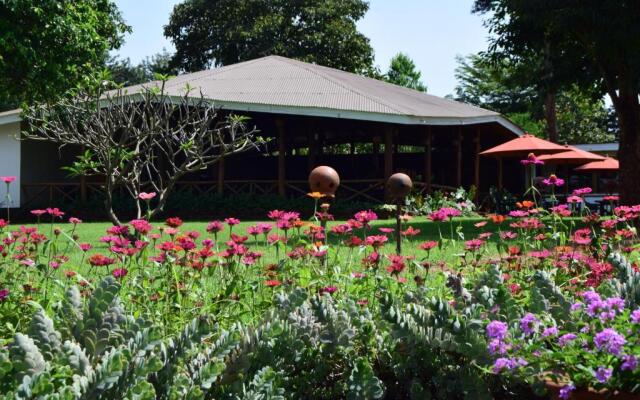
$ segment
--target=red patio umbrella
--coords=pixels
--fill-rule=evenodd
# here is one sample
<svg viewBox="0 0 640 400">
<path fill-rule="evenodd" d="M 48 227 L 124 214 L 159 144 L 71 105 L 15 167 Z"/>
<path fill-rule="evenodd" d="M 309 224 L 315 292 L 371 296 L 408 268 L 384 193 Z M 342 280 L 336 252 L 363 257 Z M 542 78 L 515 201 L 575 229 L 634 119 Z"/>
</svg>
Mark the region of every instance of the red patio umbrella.
<svg viewBox="0 0 640 400">
<path fill-rule="evenodd" d="M 515 157 L 519 156 L 524 157 L 533 152 L 536 155 L 555 153 L 567 151 L 567 148 L 563 146 L 534 136 L 529 134 L 524 134 L 524 135 L 492 148 L 484 151 L 478 154 L 488 156 Z"/>
<path fill-rule="evenodd" d="M 537 155 L 555 153 L 566 151 L 564 146 L 539 138 L 529 134 L 524 135 L 497 146 L 484 151 L 478 154 L 485 156 L 493 156 L 498 158 L 498 187 L 502 189 L 502 178 L 503 174 L 502 167 L 502 157 L 519 157 L 524 158 L 530 153 Z"/>
<path fill-rule="evenodd" d="M 546 154 L 542 155 L 538 158 L 546 163 L 555 164 L 582 164 L 587 162 L 604 160 L 606 158 L 600 155 L 579 149 L 568 145 L 564 145 L 565 151 L 552 154 Z"/>
<path fill-rule="evenodd" d="M 590 162 L 579 167 L 575 168 L 575 171 L 586 172 L 610 172 L 619 170 L 619 161 L 611 157 L 607 157 L 602 160 Z"/>
</svg>

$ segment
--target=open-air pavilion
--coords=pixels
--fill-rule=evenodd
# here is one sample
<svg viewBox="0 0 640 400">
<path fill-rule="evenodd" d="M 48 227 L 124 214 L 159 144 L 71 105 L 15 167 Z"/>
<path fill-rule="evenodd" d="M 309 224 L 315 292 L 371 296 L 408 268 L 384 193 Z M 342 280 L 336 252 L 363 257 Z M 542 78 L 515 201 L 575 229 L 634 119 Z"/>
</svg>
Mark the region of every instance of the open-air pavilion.
<svg viewBox="0 0 640 400">
<path fill-rule="evenodd" d="M 469 187 L 474 184 L 482 194 L 498 184 L 498 164 L 493 160 L 479 157 L 480 152 L 521 135 L 521 129 L 498 113 L 346 72 L 276 56 L 270 56 L 229 66 L 179 76 L 166 81 L 166 92 L 177 96 L 182 94 L 187 84 L 227 112 L 248 115 L 262 136 L 270 139 L 265 149 L 228 157 L 224 162 L 181 183 L 178 189 L 202 193 L 260 193 L 296 196 L 307 192 L 306 176 L 313 167 L 323 164 L 331 166 L 341 174 L 342 182 L 338 199 L 383 200 L 384 179 L 395 172 L 404 172 L 411 176 L 417 187 L 429 191 L 439 188 Z M 27 141 L 17 144 L 21 155 L 19 174 L 23 206 L 37 200 L 84 199 L 99 185 L 99 181 L 69 179 L 61 167 L 69 164 L 79 149 L 58 149 L 56 144 Z M 504 187 L 514 192 L 522 190 L 524 172 L 516 160 L 505 161 Z M 12 115 L 12 129 L 19 129 Z M 139 86 L 127 89 L 133 93 Z"/>
</svg>

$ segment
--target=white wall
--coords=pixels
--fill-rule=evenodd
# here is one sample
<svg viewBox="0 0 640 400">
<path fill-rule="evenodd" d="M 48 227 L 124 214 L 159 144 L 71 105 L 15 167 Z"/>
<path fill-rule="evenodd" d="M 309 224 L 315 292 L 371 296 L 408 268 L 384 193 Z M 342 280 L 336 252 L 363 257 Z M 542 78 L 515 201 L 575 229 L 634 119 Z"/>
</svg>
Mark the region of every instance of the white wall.
<svg viewBox="0 0 640 400">
<path fill-rule="evenodd" d="M 20 207 L 20 186 L 21 142 L 15 139 L 20 131 L 20 122 L 11 122 L 13 123 L 0 124 L 0 176 L 16 176 L 17 178 L 10 186 L 11 207 Z M 6 186 L 4 182 L 0 182 L 0 207 L 6 208 Z"/>
</svg>

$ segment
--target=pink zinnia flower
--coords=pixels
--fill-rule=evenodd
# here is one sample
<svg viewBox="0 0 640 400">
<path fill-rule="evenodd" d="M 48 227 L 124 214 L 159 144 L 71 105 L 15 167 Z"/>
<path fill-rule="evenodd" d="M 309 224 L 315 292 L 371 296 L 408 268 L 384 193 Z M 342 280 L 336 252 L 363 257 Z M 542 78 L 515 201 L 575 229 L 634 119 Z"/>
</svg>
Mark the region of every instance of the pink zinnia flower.
<svg viewBox="0 0 640 400">
<path fill-rule="evenodd" d="M 478 250 L 484 245 L 485 241 L 478 239 L 471 239 L 473 240 L 466 241 L 465 244 L 465 249 L 468 251 L 476 251 Z"/>
<path fill-rule="evenodd" d="M 36 210 L 32 210 L 29 212 L 33 215 L 38 216 L 38 217 L 43 215 L 47 213 L 47 211 L 46 210 L 38 209 Z"/>
<path fill-rule="evenodd" d="M 235 218 L 231 218 L 232 217 L 228 218 L 224 218 L 226 219 L 224 220 L 230 227 L 236 225 L 240 223 L 240 220 Z"/>
<path fill-rule="evenodd" d="M 74 225 L 81 224 L 83 221 L 80 219 L 75 217 L 71 217 L 68 222 Z"/>
<path fill-rule="evenodd" d="M 114 269 L 113 273 L 112 273 L 115 278 L 121 278 L 127 275 L 128 274 L 128 270 L 124 268 L 118 268 Z"/>
<path fill-rule="evenodd" d="M 16 177 L 14 176 L 1 176 L 0 179 L 1 180 L 7 184 L 9 184 L 15 181 L 16 179 Z"/>
<path fill-rule="evenodd" d="M 148 192 L 140 192 L 138 196 L 139 199 L 145 201 L 149 201 L 154 198 L 155 198 L 157 194 L 154 192 L 146 193 Z"/>
<path fill-rule="evenodd" d="M 217 233 L 223 230 L 224 226 L 222 222 L 215 220 L 217 221 L 212 221 L 207 224 L 206 231 L 209 233 Z"/>
<path fill-rule="evenodd" d="M 544 161 L 538 159 L 533 153 L 529 153 L 529 154 L 526 159 L 524 159 L 520 161 L 522 165 L 540 165 L 544 164 Z"/>
<path fill-rule="evenodd" d="M 426 241 L 422 243 L 419 246 L 420 249 L 428 251 L 434 248 L 438 245 L 438 242 L 436 241 Z"/>
<path fill-rule="evenodd" d="M 547 186 L 555 186 L 559 187 L 565 184 L 564 179 L 558 178 L 555 174 L 551 174 L 548 179 L 543 179 L 543 183 Z"/>
</svg>

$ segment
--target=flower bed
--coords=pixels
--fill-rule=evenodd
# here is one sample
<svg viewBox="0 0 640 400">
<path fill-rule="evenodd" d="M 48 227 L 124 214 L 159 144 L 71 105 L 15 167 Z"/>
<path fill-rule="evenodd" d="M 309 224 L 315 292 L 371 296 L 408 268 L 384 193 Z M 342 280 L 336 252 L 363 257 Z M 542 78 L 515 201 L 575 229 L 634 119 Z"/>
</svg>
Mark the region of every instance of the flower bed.
<svg viewBox="0 0 640 400">
<path fill-rule="evenodd" d="M 137 219 L 124 226 L 110 227 L 97 241 L 82 238 L 83 223 L 54 208 L 32 211 L 36 225 L 13 226 L 0 219 L 0 337 L 5 345 L 0 352 L 0 391 L 24 397 L 58 393 L 73 398 L 157 397 L 162 398 L 204 397 L 365 398 L 434 398 L 532 396 L 548 380 L 556 381 L 560 398 L 569 398 L 584 388 L 604 392 L 638 393 L 640 275 L 636 268 L 638 239 L 634 225 L 640 214 L 640 207 L 616 207 L 612 216 L 595 215 L 574 201 L 545 210 L 526 200 L 508 215 L 492 215 L 467 223 L 453 207 L 443 207 L 424 217 L 405 216 L 400 234 L 404 253 L 394 254 L 395 233 L 392 222 L 379 221 L 375 212 L 365 209 L 346 221 L 335 221 L 328 206 L 316 207 L 316 214 L 304 217 L 295 211 L 272 210 L 264 221 L 246 224 L 230 216 L 189 230 L 179 217 L 169 218 L 161 224 Z"/>
</svg>

